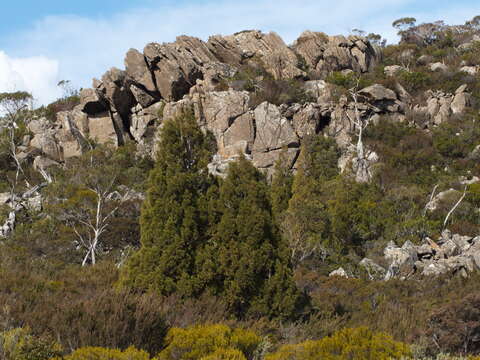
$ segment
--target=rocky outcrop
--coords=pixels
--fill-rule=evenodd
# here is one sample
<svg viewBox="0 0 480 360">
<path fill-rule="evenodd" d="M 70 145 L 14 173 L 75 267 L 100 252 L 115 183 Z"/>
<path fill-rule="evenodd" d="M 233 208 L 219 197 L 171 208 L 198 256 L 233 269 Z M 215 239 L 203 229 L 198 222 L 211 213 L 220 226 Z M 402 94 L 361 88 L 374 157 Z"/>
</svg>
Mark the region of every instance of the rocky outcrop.
<svg viewBox="0 0 480 360">
<path fill-rule="evenodd" d="M 471 96 L 467 91 L 467 85 L 462 85 L 456 90 L 455 94 L 446 93 L 441 91 L 432 91 L 430 90 L 425 93 L 426 101 L 426 105 L 422 106 L 418 105 L 414 107 L 413 111 L 416 116 L 428 120 L 422 125 L 425 127 L 436 126 L 448 120 L 452 115 L 463 114 L 470 105 L 470 100 Z"/>
<path fill-rule="evenodd" d="M 328 36 L 323 33 L 307 31 L 302 34 L 294 43 L 293 48 L 298 55 L 303 59 L 310 70 L 321 76 L 326 76 L 329 72 L 336 71 L 341 71 L 347 69 L 362 73 L 369 71 L 380 61 L 381 57 L 380 51 L 372 46 L 368 41 L 361 37 L 355 36 L 343 37 L 345 36 Z"/>
<path fill-rule="evenodd" d="M 265 71 L 277 79 L 296 79 L 308 80 L 309 75 L 317 73 L 323 75 L 336 70 L 364 72 L 371 70 L 380 58 L 380 53 L 366 39 L 359 37 L 328 36 L 318 33 L 305 33 L 289 48 L 277 34 L 250 30 L 227 36 L 213 36 L 206 42 L 194 37 L 180 36 L 172 43 L 149 43 L 143 50 L 129 49 L 124 60 L 125 70 L 114 68 L 107 71 L 99 80 L 94 79 L 92 88 L 80 92 L 80 104 L 71 111 L 58 113 L 56 122 L 46 122 L 38 119 L 30 123 L 32 138 L 27 140 L 22 153 L 23 158 L 43 157 L 59 163 L 70 157 L 79 155 L 90 148 L 89 140 L 121 146 L 129 140 L 135 141 L 139 154 L 155 156 L 159 131 L 164 120 L 191 110 L 202 128 L 216 136 L 217 154 L 211 165 L 213 172 L 221 173 L 227 164 L 241 154 L 251 159 L 258 168 L 270 172 L 282 153 L 289 166 L 294 166 L 302 139 L 322 131 L 337 138 L 337 142 L 346 150 L 355 129 L 344 114 L 354 111 L 349 102 L 337 104 L 331 88 L 324 80 L 305 81 L 305 93 L 319 101 L 300 104 L 286 104 L 279 106 L 266 102 L 252 107 L 252 94 L 234 86 L 233 77 L 246 66 L 250 69 L 262 69 L 258 76 L 265 78 Z M 379 86 L 364 89 L 364 110 L 382 114 L 402 109 L 394 92 Z"/>
<path fill-rule="evenodd" d="M 368 259 L 364 259 L 359 265 L 365 268 L 369 267 L 367 271 L 376 270 L 374 278 L 387 280 L 397 278 L 404 280 L 413 277 L 422 277 L 437 276 L 445 274 L 459 274 L 464 277 L 470 273 L 480 269 L 480 237 L 463 236 L 456 234 L 452 234 L 449 230 L 444 230 L 437 242 L 427 238 L 419 245 L 415 245 L 409 241 L 405 242 L 401 248 L 391 241 L 384 250 L 384 260 L 387 265 L 386 269 Z"/>
<path fill-rule="evenodd" d="M 429 65 L 429 69 L 434 72 L 438 71 L 440 72 L 444 72 L 448 71 L 448 66 L 443 63 L 439 62 L 437 62 Z"/>
<path fill-rule="evenodd" d="M 292 78 L 303 77 L 307 74 L 299 68 L 298 59 L 294 51 L 290 49 L 276 33 L 271 32 L 267 34 L 254 30 L 250 31 L 243 31 L 230 36 L 214 36 L 208 39 L 208 46 L 217 59 L 222 62 L 234 65 L 240 65 L 244 60 L 251 59 L 259 59 L 264 63 L 267 70 L 277 79 L 284 78 Z"/>
<path fill-rule="evenodd" d="M 196 82 L 196 79 L 203 79 L 203 65 L 207 63 L 216 61 L 215 57 L 208 48 L 204 42 L 197 38 L 183 36 L 179 36 L 175 43 L 164 44 L 152 43 L 148 44 L 144 49 L 144 55 L 150 70 L 153 74 L 156 86 L 162 98 L 167 101 L 178 100 L 182 98 Z"/>
<path fill-rule="evenodd" d="M 340 277 L 349 278 L 349 277 L 346 271 L 341 267 L 329 273 L 329 277 L 333 277 L 335 276 Z"/>
</svg>

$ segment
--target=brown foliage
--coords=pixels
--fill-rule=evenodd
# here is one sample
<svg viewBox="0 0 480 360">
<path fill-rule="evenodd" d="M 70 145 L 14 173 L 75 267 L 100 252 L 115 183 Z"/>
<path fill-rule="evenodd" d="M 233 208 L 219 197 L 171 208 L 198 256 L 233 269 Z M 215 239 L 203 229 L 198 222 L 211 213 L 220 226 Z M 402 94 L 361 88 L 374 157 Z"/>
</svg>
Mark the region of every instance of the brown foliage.
<svg viewBox="0 0 480 360">
<path fill-rule="evenodd" d="M 480 293 L 476 293 L 469 295 L 460 301 L 449 303 L 434 311 L 429 320 L 429 326 L 427 334 L 431 338 L 435 345 L 440 351 L 468 354 L 480 354 Z"/>
</svg>

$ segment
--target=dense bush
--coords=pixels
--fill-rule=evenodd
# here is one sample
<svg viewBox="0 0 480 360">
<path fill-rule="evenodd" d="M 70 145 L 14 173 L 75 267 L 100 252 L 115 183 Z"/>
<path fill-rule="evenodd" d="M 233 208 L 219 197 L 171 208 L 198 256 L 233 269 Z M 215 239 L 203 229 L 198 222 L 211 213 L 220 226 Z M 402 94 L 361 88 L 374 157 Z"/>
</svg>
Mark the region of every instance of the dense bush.
<svg viewBox="0 0 480 360">
<path fill-rule="evenodd" d="M 303 103 L 315 100 L 305 92 L 305 89 L 301 80 L 295 80 L 297 79 L 289 80 L 279 79 L 279 80 L 267 77 L 256 84 L 250 99 L 250 106 L 255 107 L 266 101 L 276 105 L 298 103 Z"/>
<path fill-rule="evenodd" d="M 261 341 L 261 338 L 253 332 L 240 329 L 232 329 L 226 325 L 219 324 L 215 325 L 202 325 L 191 327 L 186 329 L 172 328 L 168 333 L 166 339 L 166 347 L 158 355 L 158 360 L 191 360 L 214 359 L 237 360 L 246 359 L 253 359 L 255 352 Z"/>
<path fill-rule="evenodd" d="M 428 333 L 433 340 L 434 344 L 439 350 L 449 352 L 467 354 L 480 354 L 480 296 L 477 294 L 472 294 L 455 303 L 447 304 L 436 310 L 430 317 Z"/>
<path fill-rule="evenodd" d="M 149 354 L 144 351 L 138 350 L 133 347 L 129 347 L 129 348 L 123 351 L 116 349 L 110 349 L 99 347 L 85 347 L 76 350 L 71 354 L 65 357 L 52 359 L 53 360 L 120 360 L 150 360 Z"/>
<path fill-rule="evenodd" d="M 440 124 L 438 128 L 434 131 L 433 143 L 438 152 L 442 155 L 448 158 L 466 158 L 470 153 L 480 142 L 480 129 L 478 125 L 478 116 L 465 116 L 464 118 L 453 120 Z"/>
<path fill-rule="evenodd" d="M 297 345 L 286 345 L 280 348 L 276 353 L 266 356 L 265 360 L 312 360 L 316 359 L 341 360 L 347 359 L 364 360 L 382 360 L 397 359 L 410 356 L 411 352 L 407 345 L 399 342 L 395 342 L 392 338 L 387 335 L 380 333 L 374 333 L 367 328 L 357 328 L 355 329 L 345 329 L 336 333 L 329 337 L 316 341 L 311 340 Z"/>
<path fill-rule="evenodd" d="M 17 328 L 12 330 L 0 333 L 0 356 L 2 360 L 48 360 L 53 357 L 61 355 L 62 350 L 61 346 L 52 340 L 47 338 L 40 338 L 35 336 L 30 333 L 29 329 Z"/>
</svg>

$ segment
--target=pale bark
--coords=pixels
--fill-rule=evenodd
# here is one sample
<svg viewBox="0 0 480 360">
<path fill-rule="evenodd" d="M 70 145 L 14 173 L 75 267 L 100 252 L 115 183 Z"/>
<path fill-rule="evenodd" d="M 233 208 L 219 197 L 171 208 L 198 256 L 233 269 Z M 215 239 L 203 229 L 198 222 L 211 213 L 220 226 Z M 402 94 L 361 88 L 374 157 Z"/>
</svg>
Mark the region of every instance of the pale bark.
<svg viewBox="0 0 480 360">
<path fill-rule="evenodd" d="M 463 200 L 465 198 L 467 190 L 467 186 L 466 185 L 464 191 L 462 195 L 455 205 L 454 205 L 445 218 L 443 225 L 443 228 L 445 228 L 448 221 L 448 220 L 453 213 L 457 208 Z"/>
</svg>

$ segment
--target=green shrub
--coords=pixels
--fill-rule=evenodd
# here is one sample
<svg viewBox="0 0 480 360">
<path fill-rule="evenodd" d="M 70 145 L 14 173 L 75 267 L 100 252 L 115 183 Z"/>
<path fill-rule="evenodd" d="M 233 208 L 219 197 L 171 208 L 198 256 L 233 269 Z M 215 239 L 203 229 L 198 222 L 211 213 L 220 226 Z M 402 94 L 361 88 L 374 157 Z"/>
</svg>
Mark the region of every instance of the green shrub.
<svg viewBox="0 0 480 360">
<path fill-rule="evenodd" d="M 473 118 L 469 116 L 464 117 L 466 118 L 447 121 L 442 123 L 435 130 L 433 134 L 433 143 L 438 152 L 442 155 L 448 158 L 464 158 L 480 143 L 480 129 L 477 122 L 478 121 L 477 117 Z"/>
<path fill-rule="evenodd" d="M 255 85 L 250 100 L 250 106 L 255 107 L 266 101 L 276 105 L 298 103 L 303 103 L 316 100 L 307 94 L 301 80 L 291 79 L 288 80 L 284 79 L 275 79 L 270 77 L 266 77 Z"/>
<path fill-rule="evenodd" d="M 61 355 L 62 349 L 60 345 L 53 341 L 46 338 L 42 338 L 36 337 L 30 333 L 29 329 L 18 328 L 0 333 L 0 358 L 3 360 L 47 360 L 53 357 Z"/>
<path fill-rule="evenodd" d="M 398 76 L 400 82 L 403 86 L 409 93 L 414 94 L 426 89 L 432 83 L 430 74 L 425 72 L 415 71 L 412 72 L 408 71 L 402 71 Z"/>
<path fill-rule="evenodd" d="M 359 90 L 360 89 L 364 88 L 373 84 L 373 81 L 366 76 L 360 76 L 353 72 L 347 73 L 345 74 L 341 72 L 332 72 L 327 76 L 326 81 L 332 84 L 339 86 L 343 88 L 348 89 L 358 86 Z"/>
</svg>

